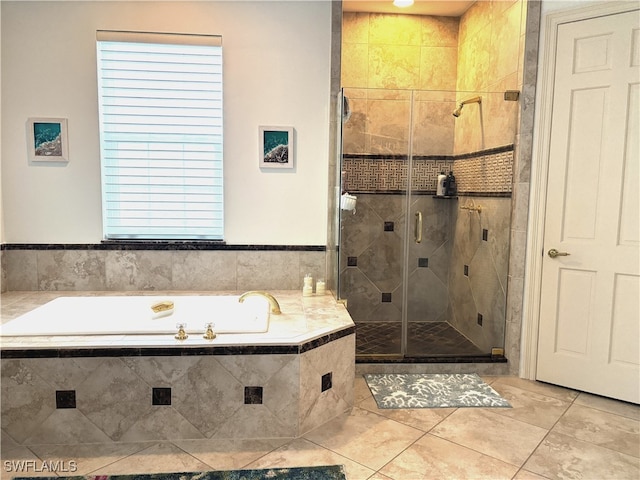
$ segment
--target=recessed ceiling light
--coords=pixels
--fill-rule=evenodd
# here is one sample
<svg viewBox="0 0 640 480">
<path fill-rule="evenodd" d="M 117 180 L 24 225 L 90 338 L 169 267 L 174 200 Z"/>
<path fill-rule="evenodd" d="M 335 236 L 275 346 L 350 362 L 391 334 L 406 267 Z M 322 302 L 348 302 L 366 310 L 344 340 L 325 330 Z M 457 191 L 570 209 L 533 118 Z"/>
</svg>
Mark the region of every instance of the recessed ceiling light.
<svg viewBox="0 0 640 480">
<path fill-rule="evenodd" d="M 394 0 L 393 3 L 396 7 L 398 7 L 402 8 L 411 6 L 414 2 L 414 0 Z"/>
</svg>

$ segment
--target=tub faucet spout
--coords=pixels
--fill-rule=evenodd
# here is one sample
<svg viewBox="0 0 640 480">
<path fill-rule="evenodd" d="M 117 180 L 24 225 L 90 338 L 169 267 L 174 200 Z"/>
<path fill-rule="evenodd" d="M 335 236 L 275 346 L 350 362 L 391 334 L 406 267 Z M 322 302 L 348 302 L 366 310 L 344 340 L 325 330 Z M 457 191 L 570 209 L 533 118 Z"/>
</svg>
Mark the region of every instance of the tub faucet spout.
<svg viewBox="0 0 640 480">
<path fill-rule="evenodd" d="M 267 292 L 261 291 L 249 291 L 244 293 L 239 297 L 238 302 L 243 303 L 245 299 L 250 296 L 261 296 L 265 298 L 269 301 L 271 308 L 271 314 L 281 314 L 281 310 L 278 302 L 273 295 Z"/>
</svg>

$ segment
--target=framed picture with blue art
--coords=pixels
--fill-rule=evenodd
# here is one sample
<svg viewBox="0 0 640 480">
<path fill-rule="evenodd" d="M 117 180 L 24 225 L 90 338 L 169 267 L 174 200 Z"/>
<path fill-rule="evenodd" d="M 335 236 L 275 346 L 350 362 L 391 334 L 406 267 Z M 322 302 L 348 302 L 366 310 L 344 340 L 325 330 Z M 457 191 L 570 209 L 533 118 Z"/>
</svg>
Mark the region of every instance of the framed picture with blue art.
<svg viewBox="0 0 640 480">
<path fill-rule="evenodd" d="M 30 160 L 36 162 L 69 162 L 68 151 L 67 119 L 61 118 L 29 118 L 27 122 L 28 151 Z"/>
<path fill-rule="evenodd" d="M 294 166 L 294 127 L 283 127 L 259 126 L 259 164 L 261 168 L 269 168 L 292 169 Z"/>
</svg>

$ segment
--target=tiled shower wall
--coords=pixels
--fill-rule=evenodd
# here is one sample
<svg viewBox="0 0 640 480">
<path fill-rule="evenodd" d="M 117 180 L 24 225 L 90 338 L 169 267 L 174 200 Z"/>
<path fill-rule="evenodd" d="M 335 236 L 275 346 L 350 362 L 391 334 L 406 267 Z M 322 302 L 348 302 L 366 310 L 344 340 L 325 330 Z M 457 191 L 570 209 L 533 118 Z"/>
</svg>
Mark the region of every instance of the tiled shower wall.
<svg viewBox="0 0 640 480">
<path fill-rule="evenodd" d="M 343 212 L 341 254 L 341 277 L 340 292 L 342 297 L 348 299 L 348 311 L 356 323 L 369 322 L 401 322 L 404 301 L 403 290 L 404 245 L 406 234 L 406 196 L 390 193 L 358 193 L 355 214 L 347 211 Z M 410 220 L 418 210 L 423 212 L 425 225 L 422 243 L 410 242 L 408 269 L 408 316 L 410 321 L 444 321 L 448 319 L 448 292 L 449 260 L 451 252 L 451 224 L 454 201 L 434 198 L 430 195 L 418 195 L 411 204 Z"/>
<path fill-rule="evenodd" d="M 92 245 L 67 246 L 60 248 L 53 246 L 32 246 L 22 248 L 8 244 L 2 252 L 2 291 L 104 291 L 167 290 L 242 291 L 257 289 L 264 290 L 294 290 L 302 287 L 304 277 L 308 272 L 315 278 L 323 278 L 326 270 L 324 249 L 271 251 L 267 250 L 142 250 L 118 249 L 114 246 Z"/>
<path fill-rule="evenodd" d="M 342 82 L 351 101 L 352 115 L 344 130 L 344 151 L 364 162 L 377 156 L 386 163 L 380 170 L 394 171 L 393 155 L 411 155 L 431 160 L 438 156 L 452 160 L 462 197 L 450 204 L 448 221 L 455 244 L 448 246 L 452 253 L 449 282 L 461 284 L 457 312 L 449 311 L 451 317 L 469 317 L 466 330 L 456 319 L 450 320 L 483 348 L 497 345 L 487 338 L 488 310 L 502 316 L 501 329 L 505 324 L 504 303 L 490 295 L 491 305 L 476 300 L 478 296 L 487 297 L 481 286 L 499 284 L 499 295 L 504 296 L 507 275 L 510 283 L 507 319 L 506 352 L 516 372 L 520 337 L 524 240 L 522 233 L 526 224 L 526 196 L 530 163 L 530 139 L 536 56 L 535 49 L 539 15 L 539 2 L 514 1 L 504 2 L 475 2 L 460 19 L 425 16 L 345 13 L 343 20 Z M 467 104 L 456 120 L 451 114 L 457 103 L 476 95 L 482 95 L 482 104 Z M 513 151 L 470 158 L 465 155 L 515 143 Z M 520 89 L 525 97 L 519 102 L 505 102 L 499 92 Z M 370 173 L 377 192 L 393 185 L 393 179 L 375 183 L 376 173 Z M 413 189 L 427 188 L 436 178 L 426 175 Z M 482 213 L 458 209 L 467 202 L 482 206 Z M 435 203 L 431 216 L 447 218 L 440 205 Z M 358 195 L 358 207 L 371 203 L 367 195 Z M 411 115 L 408 91 L 414 91 L 413 110 Z M 346 181 L 360 182 L 363 177 L 359 175 Z M 482 328 L 477 324 L 482 313 Z M 510 254 L 510 242 L 516 246 Z"/>
<path fill-rule="evenodd" d="M 349 311 L 355 322 L 401 322 L 404 305 L 403 278 L 405 235 L 414 236 L 414 224 L 407 228 L 406 221 L 413 222 L 417 211 L 423 214 L 422 243 L 410 238 L 407 269 L 407 319 L 413 322 L 429 322 L 448 321 L 487 354 L 494 347 L 503 347 L 504 337 L 506 292 L 509 251 L 510 200 L 513 156 L 513 145 L 501 148 L 459 156 L 441 157 L 437 160 L 418 158 L 413 162 L 410 212 L 406 216 L 406 196 L 408 160 L 399 156 L 384 159 L 381 155 L 345 155 L 343 162 L 344 189 L 357 195 L 356 212 L 342 211 L 341 276 L 340 296 L 348 300 Z M 460 194 L 458 198 L 434 198 L 437 173 L 450 170 L 456 171 Z M 460 207 L 481 208 L 479 212 Z"/>
</svg>

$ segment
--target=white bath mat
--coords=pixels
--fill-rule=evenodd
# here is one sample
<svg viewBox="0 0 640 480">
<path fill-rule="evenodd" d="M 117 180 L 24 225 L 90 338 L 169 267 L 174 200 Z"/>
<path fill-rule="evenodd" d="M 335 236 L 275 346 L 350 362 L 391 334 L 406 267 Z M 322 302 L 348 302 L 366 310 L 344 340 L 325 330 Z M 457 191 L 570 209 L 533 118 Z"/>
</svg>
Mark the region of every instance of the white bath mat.
<svg viewBox="0 0 640 480">
<path fill-rule="evenodd" d="M 384 409 L 423 408 L 490 407 L 512 408 L 510 404 L 476 374 L 368 374 L 364 376 L 379 408 Z"/>
</svg>

